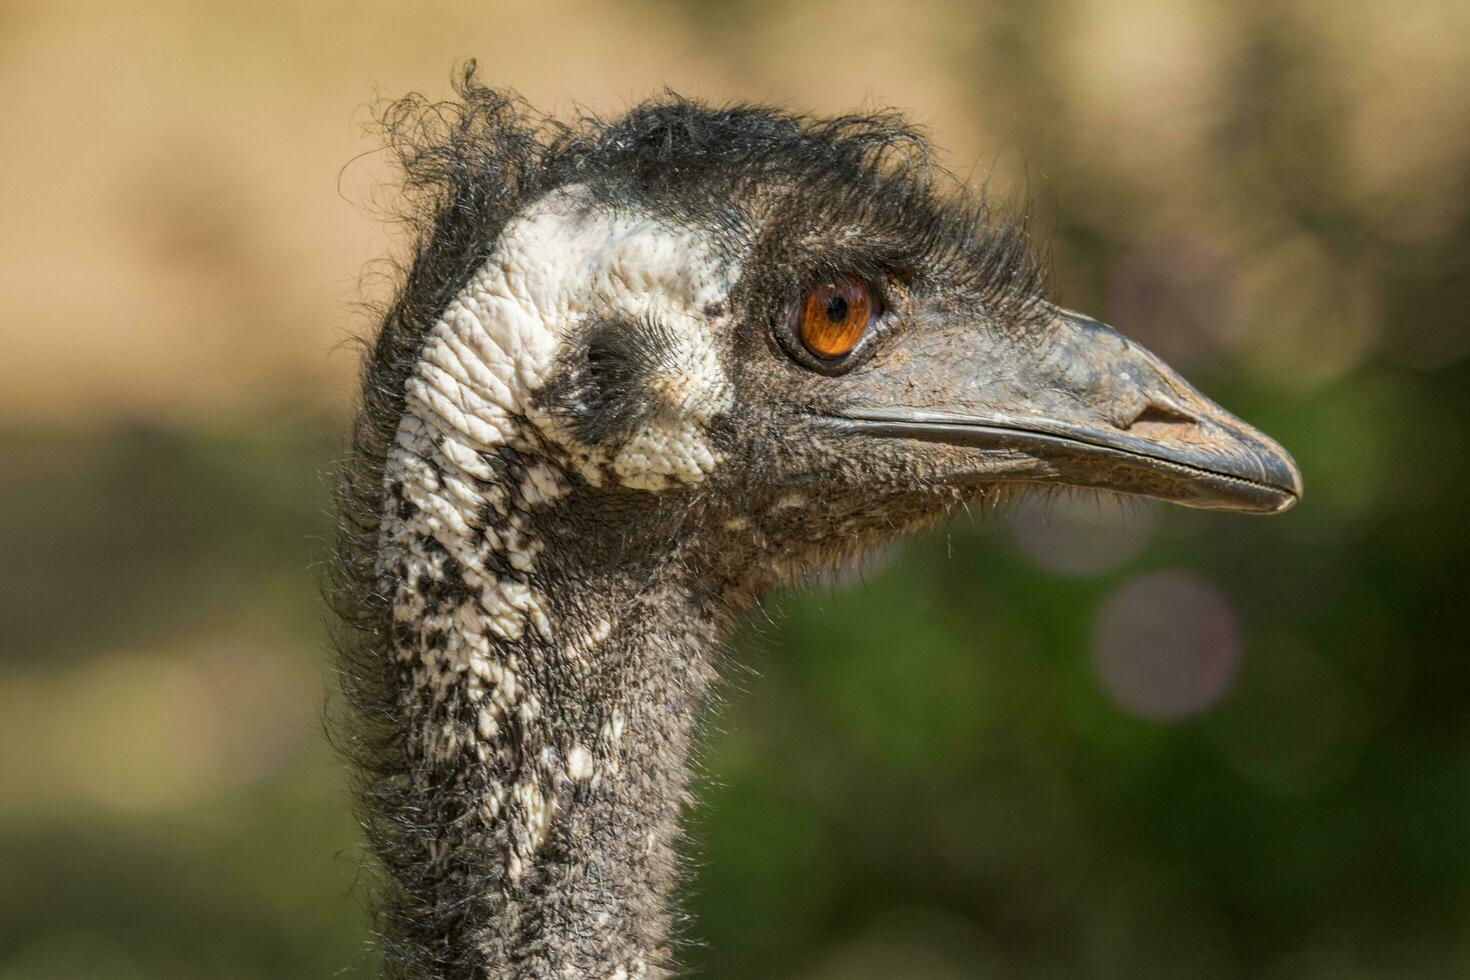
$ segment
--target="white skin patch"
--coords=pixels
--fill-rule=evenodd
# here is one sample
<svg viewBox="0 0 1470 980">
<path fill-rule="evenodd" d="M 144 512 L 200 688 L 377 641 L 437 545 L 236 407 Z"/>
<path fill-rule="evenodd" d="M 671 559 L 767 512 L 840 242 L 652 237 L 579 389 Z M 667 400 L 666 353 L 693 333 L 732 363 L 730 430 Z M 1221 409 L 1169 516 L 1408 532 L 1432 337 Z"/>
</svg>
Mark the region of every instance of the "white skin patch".
<svg viewBox="0 0 1470 980">
<path fill-rule="evenodd" d="M 568 778 L 578 782 L 584 782 L 591 779 L 594 773 L 594 763 L 593 758 L 589 750 L 579 744 L 573 746 L 568 753 L 566 767 Z"/>
<path fill-rule="evenodd" d="M 704 308 L 723 299 L 732 275 L 709 251 L 701 235 L 645 217 L 588 209 L 575 188 L 553 193 L 507 225 L 492 257 L 457 296 L 428 336 L 420 363 L 406 387 L 408 414 L 475 450 L 516 442 L 516 419 L 529 418 L 552 440 L 571 452 L 581 473 L 598 484 L 607 465 L 625 486 L 654 490 L 702 479 L 717 462 L 703 435 L 703 424 L 732 405 L 733 393 L 720 365 Z M 579 446 L 555 419 L 535 410 L 531 402 L 547 381 L 560 347 L 595 318 L 615 316 L 628 320 L 652 319 L 662 324 L 681 347 L 672 361 L 679 367 L 652 379 L 650 393 L 660 403 L 650 422 L 618 448 Z"/>
<path fill-rule="evenodd" d="M 520 806 L 524 821 L 513 841 L 512 850 L 507 863 L 507 873 L 512 881 L 519 880 L 536 852 L 544 841 L 555 807 L 554 801 L 548 799 L 534 782 L 519 782 L 511 789 L 511 799 Z"/>
<path fill-rule="evenodd" d="M 774 503 L 770 508 L 772 512 L 778 512 L 784 510 L 800 508 L 806 504 L 806 499 L 802 494 L 793 492 L 783 496 Z"/>
</svg>

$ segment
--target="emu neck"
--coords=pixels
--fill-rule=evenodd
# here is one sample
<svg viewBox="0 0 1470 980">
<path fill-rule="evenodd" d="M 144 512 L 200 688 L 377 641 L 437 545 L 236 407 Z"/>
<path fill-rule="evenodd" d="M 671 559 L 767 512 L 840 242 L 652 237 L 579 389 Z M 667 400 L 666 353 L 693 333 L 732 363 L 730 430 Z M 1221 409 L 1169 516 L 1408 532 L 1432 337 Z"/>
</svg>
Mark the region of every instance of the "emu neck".
<svg viewBox="0 0 1470 980">
<path fill-rule="evenodd" d="M 647 526 L 645 514 L 609 524 L 604 500 L 589 504 L 564 473 L 506 447 L 475 453 L 409 419 L 389 457 L 387 486 L 391 518 L 384 528 L 383 585 L 392 590 L 403 769 L 392 790 L 368 803 L 391 828 L 380 849 L 397 886 L 384 912 L 389 956 L 404 975 L 443 977 L 653 977 L 665 975 L 671 918 L 667 897 L 676 880 L 675 848 L 695 722 L 713 673 L 707 652 L 715 639 L 715 606 L 675 572 L 682 564 L 649 542 L 629 541 L 621 528 Z"/>
</svg>

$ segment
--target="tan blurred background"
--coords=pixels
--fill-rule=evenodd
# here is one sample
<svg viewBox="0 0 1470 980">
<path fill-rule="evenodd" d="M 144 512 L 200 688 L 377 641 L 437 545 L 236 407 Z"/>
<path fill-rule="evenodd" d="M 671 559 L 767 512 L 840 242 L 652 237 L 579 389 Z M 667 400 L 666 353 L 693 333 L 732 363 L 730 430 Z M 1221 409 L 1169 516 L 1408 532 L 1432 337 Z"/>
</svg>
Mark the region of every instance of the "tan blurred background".
<svg viewBox="0 0 1470 980">
<path fill-rule="evenodd" d="M 1461 515 L 1470 402 L 1470 3 L 1066 1 L 978 4 L 926 0 L 460 3 L 0 3 L 0 326 L 0 921 L 0 977 L 313 977 L 372 973 L 344 781 L 317 731 L 326 661 L 316 584 L 330 531 L 326 484 L 351 394 L 352 338 L 370 331 L 371 263 L 393 249 L 391 172 L 366 131 L 375 101 L 415 90 L 446 97 L 453 67 L 467 58 L 547 111 L 613 113 L 666 87 L 712 100 L 769 101 L 817 111 L 896 105 L 933 132 L 949 167 L 1011 200 L 1029 199 L 1059 298 L 1137 336 L 1299 455 L 1309 494 L 1297 512 L 1272 522 L 1080 501 L 959 527 L 915 545 L 857 589 L 789 596 L 784 615 L 734 645 L 760 675 L 743 681 L 706 751 L 718 777 L 704 790 L 690 961 L 710 977 L 1470 977 L 1470 733 L 1464 717 L 1468 533 Z"/>
</svg>

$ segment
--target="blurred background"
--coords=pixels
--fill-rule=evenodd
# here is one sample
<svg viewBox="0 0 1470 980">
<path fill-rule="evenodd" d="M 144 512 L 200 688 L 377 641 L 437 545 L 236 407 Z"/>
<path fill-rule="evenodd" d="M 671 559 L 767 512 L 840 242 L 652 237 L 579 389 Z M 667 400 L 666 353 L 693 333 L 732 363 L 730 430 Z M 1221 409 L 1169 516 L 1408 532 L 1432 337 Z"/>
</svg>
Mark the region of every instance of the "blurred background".
<svg viewBox="0 0 1470 980">
<path fill-rule="evenodd" d="M 820 111 L 894 104 L 932 130 L 950 169 L 1030 208 L 1055 268 L 1055 297 L 1118 325 L 1294 451 L 1306 475 L 1306 502 L 1270 521 L 1075 498 L 954 525 L 913 543 L 851 584 L 796 590 L 733 641 L 740 672 L 706 741 L 688 959 L 704 977 L 1444 978 L 1470 975 L 1469 522 L 1463 512 L 1470 466 L 1470 4 L 1357 0 L 1049 0 L 971 5 L 952 0 L 408 3 L 0 1 L 0 325 L 0 970 L 0 980 L 371 976 L 358 845 L 340 770 L 318 730 L 327 666 L 318 583 L 330 529 L 327 474 L 340 442 L 355 356 L 343 343 L 373 327 L 359 304 L 380 294 L 365 270 L 397 242 L 381 218 L 393 175 L 364 129 L 378 96 L 448 93 L 452 66 L 467 57 L 547 110 L 613 112 L 666 86 L 707 98 L 773 101 Z"/>
</svg>

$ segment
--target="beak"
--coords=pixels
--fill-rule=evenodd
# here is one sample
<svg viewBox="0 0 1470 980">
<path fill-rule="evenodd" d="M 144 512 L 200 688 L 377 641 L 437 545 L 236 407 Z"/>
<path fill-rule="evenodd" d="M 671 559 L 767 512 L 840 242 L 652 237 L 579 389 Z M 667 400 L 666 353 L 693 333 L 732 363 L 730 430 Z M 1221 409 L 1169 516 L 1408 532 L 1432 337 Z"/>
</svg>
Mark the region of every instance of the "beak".
<svg viewBox="0 0 1470 980">
<path fill-rule="evenodd" d="M 1145 496 L 1194 507 L 1257 513 L 1279 513 L 1292 507 L 1302 495 L 1301 472 L 1281 445 L 1209 400 L 1153 354 L 1097 320 L 1050 306 L 1045 325 L 1012 335 L 970 327 L 914 330 L 893 350 L 853 376 L 842 406 L 828 412 L 828 423 L 855 435 L 943 444 L 971 451 L 975 482 L 1025 481 L 1095 488 Z"/>
</svg>

